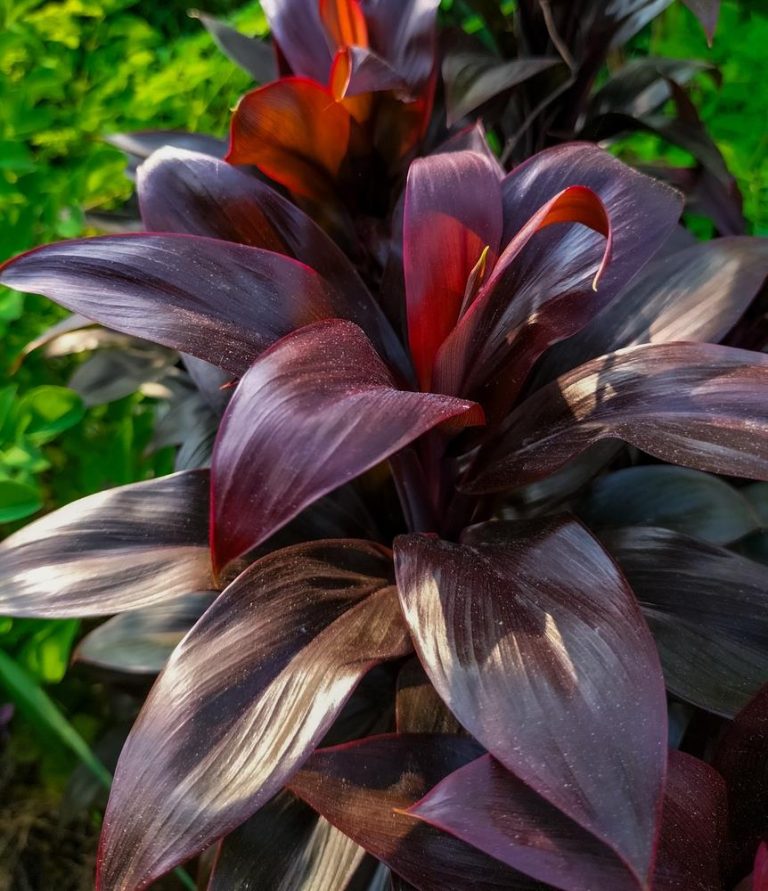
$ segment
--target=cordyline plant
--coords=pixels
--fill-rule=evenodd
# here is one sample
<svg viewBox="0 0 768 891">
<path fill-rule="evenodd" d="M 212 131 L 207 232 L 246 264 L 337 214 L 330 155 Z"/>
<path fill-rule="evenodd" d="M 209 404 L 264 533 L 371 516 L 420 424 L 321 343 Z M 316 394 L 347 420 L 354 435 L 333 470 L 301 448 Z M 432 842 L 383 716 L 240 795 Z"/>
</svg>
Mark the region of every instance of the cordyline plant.
<svg viewBox="0 0 768 891">
<path fill-rule="evenodd" d="M 767 242 L 738 236 L 692 246 L 677 227 L 682 197 L 585 142 L 549 148 L 504 174 L 477 127 L 408 167 L 401 237 L 402 307 L 395 275 L 374 289 L 321 227 L 252 172 L 203 154 L 165 147 L 138 170 L 139 199 L 147 233 L 70 241 L 30 251 L 2 267 L 2 283 L 49 296 L 78 314 L 181 353 L 220 420 L 210 466 L 91 495 L 23 529 L 0 545 L 0 613 L 23 616 L 113 616 L 82 641 L 80 658 L 121 670 L 158 671 L 165 659 L 157 642 L 189 628 L 166 662 L 123 748 L 104 822 L 96 879 L 100 891 L 139 891 L 174 867 L 216 846 L 208 889 L 534 889 L 660 891 L 732 889 L 754 869 L 755 889 L 766 869 L 768 681 L 767 569 L 758 561 L 767 497 L 762 481 L 737 488 L 715 475 L 768 481 L 768 357 L 721 344 L 744 314 L 768 273 Z M 358 34 L 360 6 L 339 4 Z"/>
</svg>

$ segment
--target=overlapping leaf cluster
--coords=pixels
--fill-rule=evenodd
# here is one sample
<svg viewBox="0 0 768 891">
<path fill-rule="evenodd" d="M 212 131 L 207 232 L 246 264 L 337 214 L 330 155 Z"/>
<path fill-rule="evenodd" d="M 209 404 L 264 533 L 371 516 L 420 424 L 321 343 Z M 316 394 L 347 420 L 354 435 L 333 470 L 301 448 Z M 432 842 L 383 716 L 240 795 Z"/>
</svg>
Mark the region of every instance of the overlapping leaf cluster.
<svg viewBox="0 0 768 891">
<path fill-rule="evenodd" d="M 728 889 L 764 868 L 768 662 L 764 533 L 768 471 L 768 357 L 741 347 L 756 337 L 743 323 L 768 271 L 766 242 L 735 234 L 699 244 L 678 224 L 684 197 L 666 184 L 629 168 L 590 142 L 557 142 L 585 132 L 582 110 L 610 46 L 641 28 L 666 3 L 520 3 L 515 34 L 534 52 L 521 61 L 537 74 L 566 65 L 566 80 L 548 87 L 525 121 L 539 151 L 506 172 L 473 114 L 500 92 L 525 108 L 531 100 L 494 74 L 481 102 L 466 99 L 484 75 L 467 69 L 459 111 L 433 0 L 269 0 L 278 77 L 244 97 L 234 114 L 227 156 L 163 147 L 137 170 L 144 233 L 62 242 L 23 255 L 3 267 L 2 280 L 17 289 L 46 294 L 84 318 L 179 352 L 207 419 L 178 474 L 86 497 L 15 534 L 0 547 L 3 613 L 41 616 L 114 615 L 81 643 L 81 657 L 114 669 L 161 672 L 123 749 L 104 823 L 96 886 L 105 891 L 134 891 L 214 845 L 218 847 L 208 888 L 363 889 Z M 271 64 L 262 46 L 208 19 L 215 37 L 260 76 Z M 661 103 L 679 87 L 662 65 L 661 75 L 639 81 Z M 505 97 L 501 119 L 484 112 L 497 143 L 515 119 Z M 688 3 L 712 32 L 717 3 Z M 480 3 L 492 26 L 500 10 Z"/>
</svg>

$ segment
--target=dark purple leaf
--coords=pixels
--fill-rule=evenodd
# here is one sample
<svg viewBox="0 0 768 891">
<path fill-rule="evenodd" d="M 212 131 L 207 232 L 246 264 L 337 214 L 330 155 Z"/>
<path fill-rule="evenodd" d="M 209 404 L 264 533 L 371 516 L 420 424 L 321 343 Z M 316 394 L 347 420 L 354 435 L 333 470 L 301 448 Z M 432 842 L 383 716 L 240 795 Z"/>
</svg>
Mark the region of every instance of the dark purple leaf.
<svg viewBox="0 0 768 891">
<path fill-rule="evenodd" d="M 685 4 L 693 12 L 700 22 L 706 33 L 708 40 L 711 46 L 717 25 L 720 9 L 720 0 L 682 0 Z"/>
<path fill-rule="evenodd" d="M 213 517 L 212 544 L 215 565 L 219 568 L 259 544 L 315 500 L 381 462 L 436 425 L 466 413 L 475 406 L 470 402 L 443 396 L 397 390 L 389 372 L 360 330 L 349 322 L 329 321 L 293 332 L 264 354 L 243 377 L 222 421 L 212 462 Z"/>
<path fill-rule="evenodd" d="M 123 749 L 105 818 L 98 866 L 97 889 L 137 891 L 244 822 L 274 795 L 313 750 L 341 710 L 356 684 L 376 663 L 406 655 L 411 648 L 394 592 L 387 577 L 391 569 L 387 550 L 367 542 L 341 541 L 298 546 L 268 555 L 249 567 L 224 591 L 177 648 L 156 683 Z"/>
<path fill-rule="evenodd" d="M 492 55 L 463 51 L 448 51 L 443 59 L 442 72 L 446 90 L 447 122 L 449 127 L 474 111 L 489 100 L 546 70 L 563 64 L 559 57 L 543 58 L 530 57 L 505 61 Z"/>
<path fill-rule="evenodd" d="M 105 138 L 108 143 L 125 152 L 141 159 L 146 159 L 154 152 L 164 147 L 169 147 L 207 154 L 217 158 L 223 158 L 227 147 L 225 141 L 212 135 L 179 131 L 148 130 L 122 134 L 112 134 Z"/>
<path fill-rule="evenodd" d="M 290 789 L 337 827 L 420 891 L 492 891 L 538 891 L 541 886 L 474 848 L 403 813 L 447 775 L 482 754 L 478 745 L 468 738 L 425 734 L 380 735 L 342 746 L 318 750 L 290 782 Z"/>
<path fill-rule="evenodd" d="M 768 686 L 765 686 L 742 710 L 728 728 L 718 747 L 713 764 L 724 778 L 728 787 L 729 837 L 726 865 L 727 876 L 734 882 L 748 873 L 752 868 L 756 847 L 768 834 L 768 759 Z"/>
<path fill-rule="evenodd" d="M 761 528 L 762 524 L 755 510 L 741 492 L 717 477 L 690 469 L 666 465 L 648 465 L 627 468 L 601 476 L 593 485 L 578 507 L 578 513 L 591 528 L 622 528 L 636 526 L 655 526 L 677 531 L 714 544 L 729 544 Z"/>
<path fill-rule="evenodd" d="M 29 525 L 5 539 L 0 546 L 0 613 L 7 615 L 53 617 L 109 614 L 133 610 L 213 587 L 208 542 L 208 472 L 192 471 L 107 490 L 74 502 Z"/>
<path fill-rule="evenodd" d="M 660 840 L 652 891 L 722 891 L 723 886 L 720 873 L 723 844 L 727 823 L 727 805 L 725 784 L 716 771 L 704 762 L 678 751 L 670 751 L 664 804 L 662 814 Z"/>
<path fill-rule="evenodd" d="M 215 599 L 216 591 L 196 594 L 189 594 L 166 603 L 157 603 L 140 610 L 123 613 L 108 620 L 85 636 L 79 644 L 73 656 L 74 660 L 88 663 L 113 671 L 142 674 L 157 674 L 163 669 L 175 647 Z"/>
<path fill-rule="evenodd" d="M 602 540 L 621 567 L 642 607 L 659 649 L 667 687 L 673 694 L 706 710 L 732 718 L 768 680 L 768 567 L 727 550 L 665 529 L 636 528 L 619 530 L 604 534 Z"/>
<path fill-rule="evenodd" d="M 768 357 L 758 353 L 710 344 L 644 344 L 594 359 L 535 392 L 506 418 L 495 442 L 483 448 L 467 476 L 467 492 L 491 492 L 524 485 L 555 472 L 594 443 L 607 438 L 619 438 L 661 459 L 705 471 L 768 480 Z"/>
<path fill-rule="evenodd" d="M 320 4 L 311 0 L 263 0 L 262 7 L 267 17 L 272 35 L 281 53 L 295 75 L 304 76 L 323 84 L 328 80 L 332 58 L 332 52 L 320 16 Z"/>
<path fill-rule="evenodd" d="M 225 55 L 253 77 L 258 84 L 273 80 L 278 76 L 274 51 L 268 43 L 254 37 L 249 37 L 217 18 L 195 11 L 192 15 L 199 20 Z"/>
<path fill-rule="evenodd" d="M 376 302 L 345 255 L 317 224 L 293 204 L 257 178 L 209 156 L 168 148 L 157 153 L 138 169 L 138 189 L 143 220 L 148 230 L 217 238 L 279 253 L 295 259 L 316 271 L 355 308 L 352 313 L 396 368 L 407 375 L 408 363 L 400 344 Z"/>
<path fill-rule="evenodd" d="M 513 868 L 565 891 L 592 891 L 597 888 L 609 888 L 613 891 L 638 891 L 640 885 L 616 854 L 530 789 L 490 755 L 485 755 L 450 774 L 409 810 L 409 814 L 473 846 Z"/>
<path fill-rule="evenodd" d="M 487 379 L 489 371 L 502 365 L 512 351 L 514 370 L 508 372 L 503 388 L 505 401 L 511 401 L 524 382 L 533 363 L 544 348 L 559 337 L 555 328 L 549 328 L 542 318 L 515 318 L 517 295 L 509 296 L 510 271 L 515 269 L 528 244 L 543 230 L 555 225 L 579 223 L 605 237 L 603 251 L 595 266 L 590 288 L 595 291 L 611 259 L 613 238 L 612 225 L 605 208 L 597 195 L 588 188 L 572 186 L 562 191 L 539 209 L 506 247 L 473 300 L 438 352 L 435 364 L 435 386 L 439 391 L 458 394 L 476 390 Z M 527 355 L 516 353 L 510 347 L 517 332 L 534 327 L 539 333 L 533 350 Z M 567 277 L 567 270 L 563 268 L 560 273 Z M 556 295 L 551 293 L 548 298 L 553 301 Z M 522 313 L 528 310 L 522 305 Z"/>
<path fill-rule="evenodd" d="M 77 367 L 67 385 L 82 398 L 86 407 L 101 405 L 121 399 L 139 390 L 144 385 L 158 381 L 170 372 L 178 357 L 175 353 L 149 345 L 149 348 L 140 347 L 100 350 Z"/>
<path fill-rule="evenodd" d="M 403 95 L 408 95 L 409 87 L 398 72 L 390 66 L 388 62 L 368 49 L 358 46 L 348 46 L 338 51 L 334 60 L 331 76 L 332 88 L 337 99 L 359 96 L 367 93 L 394 90 Z"/>
<path fill-rule="evenodd" d="M 491 270 L 498 255 L 502 226 L 501 204 L 497 169 L 484 154 L 465 151 L 438 154 L 417 160 L 410 166 L 405 196 L 403 244 L 408 333 L 411 354 L 421 389 L 430 389 L 434 359 L 440 346 L 456 324 L 462 310 L 471 273 L 479 262 Z"/>
<path fill-rule="evenodd" d="M 557 372 L 565 371 L 593 357 L 634 344 L 682 341 L 715 342 L 722 340 L 744 313 L 765 281 L 768 271 L 768 239 L 736 236 L 697 244 L 654 262 L 611 304 L 574 337 L 557 349 Z M 555 366 L 548 362 L 547 369 L 551 374 Z"/>
<path fill-rule="evenodd" d="M 598 542 L 578 522 L 551 520 L 540 523 L 488 524 L 471 530 L 470 544 L 459 545 L 414 535 L 396 539 L 395 564 L 401 601 L 419 657 L 435 687 L 465 728 L 527 786 L 616 852 L 634 874 L 639 887 L 646 887 L 652 863 L 666 758 L 666 705 L 663 680 L 654 643 L 625 581 Z"/>
<path fill-rule="evenodd" d="M 350 891 L 365 856 L 363 849 L 289 793 L 281 793 L 222 841 L 207 891 Z"/>
<path fill-rule="evenodd" d="M 264 250 L 193 235 L 151 235 L 110 236 L 63 242 L 29 251 L 2 267 L 1 282 L 17 289 L 45 294 L 66 307 L 120 331 L 145 338 L 191 354 L 240 376 L 259 353 L 281 336 L 302 325 L 325 318 L 348 317 L 367 327 L 366 308 L 336 292 L 322 276 L 295 260 Z"/>
<path fill-rule="evenodd" d="M 435 69 L 437 13 L 440 0 L 365 0 L 363 7 L 366 20 L 370 46 L 392 66 L 415 91 L 426 86 Z"/>
</svg>

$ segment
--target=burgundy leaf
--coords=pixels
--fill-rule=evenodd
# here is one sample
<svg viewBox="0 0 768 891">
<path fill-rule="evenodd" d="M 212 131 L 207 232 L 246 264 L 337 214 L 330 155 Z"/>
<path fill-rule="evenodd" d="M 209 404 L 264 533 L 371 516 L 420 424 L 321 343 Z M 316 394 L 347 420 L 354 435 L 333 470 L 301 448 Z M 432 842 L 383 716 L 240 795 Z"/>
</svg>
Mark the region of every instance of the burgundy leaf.
<svg viewBox="0 0 768 891">
<path fill-rule="evenodd" d="M 313 270 L 292 259 L 268 251 L 207 238 L 182 235 L 139 235 L 73 240 L 45 246 L 21 255 L 0 268 L 0 281 L 13 288 L 44 294 L 67 308 L 114 328 L 197 356 L 240 376 L 269 344 L 295 328 L 323 318 L 351 317 L 365 325 L 364 313 L 358 314 L 355 303 L 336 293 L 325 280 Z"/>
<path fill-rule="evenodd" d="M 592 360 L 535 392 L 506 419 L 495 441 L 481 450 L 466 483 L 467 492 L 489 492 L 524 485 L 553 473 L 598 440 L 619 438 L 661 459 L 705 471 L 768 480 L 768 358 L 762 354 L 717 345 L 686 343 L 633 346 Z"/>
<path fill-rule="evenodd" d="M 578 505 L 578 514 L 592 528 L 623 528 L 637 526 L 657 526 L 683 533 L 716 544 L 727 545 L 759 529 L 763 526 L 757 512 L 743 493 L 716 476 L 685 468 L 668 465 L 643 465 L 622 469 L 602 476 L 594 483 L 587 495 Z"/>
<path fill-rule="evenodd" d="M 548 325 L 546 313 L 532 321 L 526 314 L 531 308 L 523 302 L 518 305 L 519 295 L 510 296 L 509 274 L 515 270 L 520 256 L 535 235 L 555 224 L 579 223 L 605 236 L 603 254 L 596 264 L 590 288 L 595 291 L 611 259 L 613 236 L 612 225 L 605 208 L 598 196 L 588 188 L 573 185 L 558 194 L 537 211 L 506 247 L 485 283 L 438 353 L 435 372 L 436 389 L 442 392 L 455 393 L 471 392 L 484 383 L 491 370 L 499 368 L 512 353 L 514 367 L 508 371 L 503 387 L 505 403 L 511 401 L 522 386 L 534 362 L 546 347 L 561 337 L 555 317 L 552 326 Z M 531 326 L 538 331 L 527 352 L 514 351 L 515 337 Z M 548 294 L 549 301 L 554 301 L 556 294 Z M 567 275 L 567 269 L 561 269 L 562 275 Z"/>
<path fill-rule="evenodd" d="M 71 503 L 11 535 L 0 544 L 0 613 L 7 615 L 58 617 L 111 614 L 135 609 L 213 587 L 208 546 L 208 471 L 189 471 L 100 492 Z"/>
<path fill-rule="evenodd" d="M 433 362 L 438 349 L 458 320 L 471 272 L 480 261 L 491 270 L 497 258 L 502 226 L 501 205 L 498 176 L 495 167 L 483 154 L 465 151 L 439 154 L 416 160 L 409 169 L 405 198 L 403 243 L 408 332 L 411 353 L 422 390 L 430 389 Z M 488 255 L 481 260 L 485 249 Z"/>
<path fill-rule="evenodd" d="M 424 734 L 403 734 L 372 737 L 342 746 L 318 750 L 290 782 L 290 789 L 337 827 L 420 891 L 492 891 L 538 891 L 541 886 L 473 847 L 404 813 L 447 775 L 483 753 L 480 747 L 469 738 Z"/>
<path fill-rule="evenodd" d="M 86 635 L 80 642 L 73 656 L 73 660 L 83 662 L 113 671 L 141 674 L 157 674 L 163 669 L 175 647 L 215 599 L 216 591 L 196 594 L 189 594 L 166 603 L 158 603 L 139 610 L 123 613 L 108 620 Z"/>
<path fill-rule="evenodd" d="M 637 881 L 612 851 L 538 795 L 508 771 L 490 755 L 486 755 L 453 772 L 408 810 L 409 814 L 468 843 L 512 867 L 564 891 L 592 891 L 597 888 L 609 888 L 613 891 L 638 891 Z"/>
<path fill-rule="evenodd" d="M 289 793 L 282 792 L 222 841 L 207 891 L 351 891 L 365 856 L 363 849 Z"/>
<path fill-rule="evenodd" d="M 768 760 L 765 755 L 768 750 L 768 686 L 765 686 L 739 713 L 728 728 L 717 749 L 714 765 L 724 778 L 728 789 L 729 827 L 729 842 L 726 867 L 728 877 L 734 882 L 751 871 L 757 845 L 768 836 Z"/>
<path fill-rule="evenodd" d="M 430 80 L 434 76 L 436 47 L 436 29 L 439 0 L 363 0 L 363 5 L 370 46 L 392 66 L 414 90 L 426 89 Z"/>
<path fill-rule="evenodd" d="M 345 255 L 317 224 L 293 204 L 257 178 L 209 156 L 181 150 L 167 149 L 156 153 L 139 168 L 137 185 L 143 221 L 148 230 L 212 237 L 284 254 L 299 261 L 319 273 L 339 294 L 343 294 L 356 321 L 362 326 L 388 359 L 406 375 L 408 366 L 402 347 L 376 302 Z M 291 294 L 290 301 L 296 301 L 297 294 Z"/>
<path fill-rule="evenodd" d="M 616 852 L 634 874 L 638 886 L 646 888 L 652 864 L 666 759 L 666 707 L 663 680 L 654 643 L 623 577 L 597 541 L 579 524 L 570 520 L 551 520 L 540 523 L 488 524 L 471 530 L 470 544 L 458 545 L 412 534 L 396 540 L 395 563 L 401 601 L 418 654 L 434 686 L 465 728 L 527 786 Z"/>
<path fill-rule="evenodd" d="M 742 236 L 721 238 L 692 246 L 654 262 L 608 307 L 557 351 L 558 370 L 565 371 L 596 356 L 634 344 L 682 341 L 719 342 L 733 328 L 752 301 L 768 276 L 768 243 L 767 239 Z"/>
<path fill-rule="evenodd" d="M 727 826 L 727 805 L 725 784 L 716 771 L 702 761 L 678 751 L 671 751 L 670 755 L 661 825 L 660 841 L 652 891 L 722 891 L 723 886 L 720 873 L 724 839 Z"/>
<path fill-rule="evenodd" d="M 403 95 L 408 94 L 408 85 L 397 71 L 390 66 L 388 62 L 368 49 L 360 46 L 347 46 L 338 51 L 334 59 L 330 77 L 332 91 L 337 99 L 360 96 L 367 93 L 394 90 Z"/>
<path fill-rule="evenodd" d="M 604 543 L 620 565 L 640 602 L 658 646 L 668 689 L 677 696 L 711 712 L 733 717 L 768 680 L 768 567 L 716 546 L 665 529 L 636 528 L 613 531 L 602 536 Z"/>
<path fill-rule="evenodd" d="M 449 397 L 396 390 L 392 377 L 360 330 L 348 322 L 330 321 L 295 331 L 263 355 L 243 377 L 222 421 L 213 456 L 212 471 L 213 511 L 212 548 L 218 569 L 260 543 L 316 499 L 367 470 L 441 422 L 467 413 L 474 404 Z"/>
<path fill-rule="evenodd" d="M 550 228 L 529 243 L 506 272 L 499 295 L 506 296 L 514 324 L 506 323 L 503 330 L 516 337 L 510 346 L 511 356 L 522 355 L 528 365 L 544 348 L 576 333 L 614 299 L 671 235 L 682 209 L 682 196 L 657 180 L 641 175 L 591 143 L 576 143 L 547 149 L 516 167 L 502 182 L 505 228 L 503 244 L 507 244 L 541 207 L 565 189 L 576 184 L 591 189 L 603 203 L 612 228 L 611 260 L 595 291 L 591 285 L 605 245 L 602 236 L 580 225 Z M 504 368 L 496 375 L 504 381 Z M 536 324 L 522 325 L 529 318 Z"/>
<path fill-rule="evenodd" d="M 242 573 L 220 596 L 175 651 L 152 690 L 122 752 L 105 817 L 99 857 L 97 887 L 101 891 L 139 891 L 168 870 L 196 854 L 246 820 L 278 791 L 316 746 L 358 682 L 376 663 L 408 654 L 410 646 L 393 588 L 389 586 L 390 561 L 387 550 L 366 542 L 338 541 L 298 546 L 267 555 Z"/>
</svg>

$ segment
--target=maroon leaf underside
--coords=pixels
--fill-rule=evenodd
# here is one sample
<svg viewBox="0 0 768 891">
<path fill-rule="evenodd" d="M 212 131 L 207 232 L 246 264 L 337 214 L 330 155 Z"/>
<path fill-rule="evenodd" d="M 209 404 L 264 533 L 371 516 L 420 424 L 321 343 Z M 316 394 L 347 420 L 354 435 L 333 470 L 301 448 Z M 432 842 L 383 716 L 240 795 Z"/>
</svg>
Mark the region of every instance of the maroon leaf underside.
<svg viewBox="0 0 768 891">
<path fill-rule="evenodd" d="M 43 294 L 71 310 L 113 328 L 193 355 L 237 375 L 243 374 L 261 352 L 280 337 L 301 326 L 326 318 L 351 318 L 366 327 L 365 309 L 336 291 L 317 272 L 291 258 L 257 248 L 197 236 L 142 234 L 74 240 L 41 247 L 14 259 L 0 269 L 0 282 L 20 290 Z"/>
<path fill-rule="evenodd" d="M 107 615 L 157 604 L 214 586 L 208 544 L 208 471 L 187 471 L 145 482 L 136 483 L 91 495 L 67 505 L 6 538 L 0 545 L 0 613 L 13 616 L 61 617 Z"/>
<path fill-rule="evenodd" d="M 761 354 L 718 345 L 686 343 L 682 344 L 654 344 L 632 347 L 592 360 L 535 392 L 508 416 L 493 441 L 481 449 L 463 484 L 468 492 L 491 492 L 523 486 L 553 473 L 598 441 L 610 438 L 621 439 L 662 460 L 700 470 L 758 479 L 768 479 L 768 358 Z"/>
<path fill-rule="evenodd" d="M 578 522 L 554 519 L 536 524 L 489 524 L 471 529 L 466 544 L 459 545 L 412 535 L 396 540 L 395 563 L 401 602 L 419 657 L 435 688 L 465 728 L 528 787 L 616 852 L 643 888 L 651 871 L 666 759 L 666 706 L 663 680 L 654 643 L 625 581 L 597 541 Z"/>
<path fill-rule="evenodd" d="M 408 374 L 409 363 L 398 340 L 376 302 L 345 255 L 317 224 L 293 204 L 257 178 L 226 163 L 202 154 L 166 148 L 156 153 L 139 168 L 137 185 L 143 221 L 148 230 L 216 238 L 282 254 L 297 260 L 319 273 L 339 294 L 343 294 L 349 303 L 355 318 L 381 350 L 383 355 L 404 375 Z M 290 295 L 290 300 L 296 300 L 297 295 Z"/>
<path fill-rule="evenodd" d="M 333 824 L 420 891 L 465 891 L 470 887 L 479 891 L 538 891 L 540 885 L 475 848 L 404 813 L 447 775 L 483 753 L 476 742 L 467 738 L 427 734 L 392 734 L 369 738 L 333 748 L 318 750 L 288 784 L 290 789 Z"/>
<path fill-rule="evenodd" d="M 152 690 L 122 752 L 105 817 L 98 861 L 97 888 L 101 891 L 137 891 L 244 822 L 279 790 L 319 743 L 361 678 L 377 663 L 409 654 L 410 642 L 389 577 L 391 570 L 389 552 L 377 545 L 356 541 L 334 541 L 293 547 L 271 554 L 249 567 L 220 596 L 175 651 Z"/>
<path fill-rule="evenodd" d="M 497 171 L 484 154 L 467 151 L 435 154 L 415 161 L 409 170 L 404 209 L 403 254 L 409 346 L 421 388 L 427 391 L 431 386 L 433 362 L 438 349 L 458 320 L 468 280 L 484 249 L 488 248 L 487 264 L 491 269 L 497 257 L 502 228 L 501 201 Z"/>
<path fill-rule="evenodd" d="M 213 517 L 212 544 L 215 565 L 219 568 L 257 545 L 299 513 L 307 505 L 385 459 L 438 424 L 468 412 L 474 405 L 466 401 L 437 395 L 397 390 L 391 375 L 359 329 L 348 322 L 332 321 L 302 329 L 283 339 L 259 359 L 243 377 L 223 419 L 215 447 L 212 466 Z"/>
<path fill-rule="evenodd" d="M 734 717 L 761 688 L 768 677 L 768 567 L 727 550 L 669 530 L 637 527 L 608 532 L 600 537 L 621 567 L 638 599 L 658 645 L 668 689 L 677 696 L 711 712 L 728 717 Z"/>
</svg>

